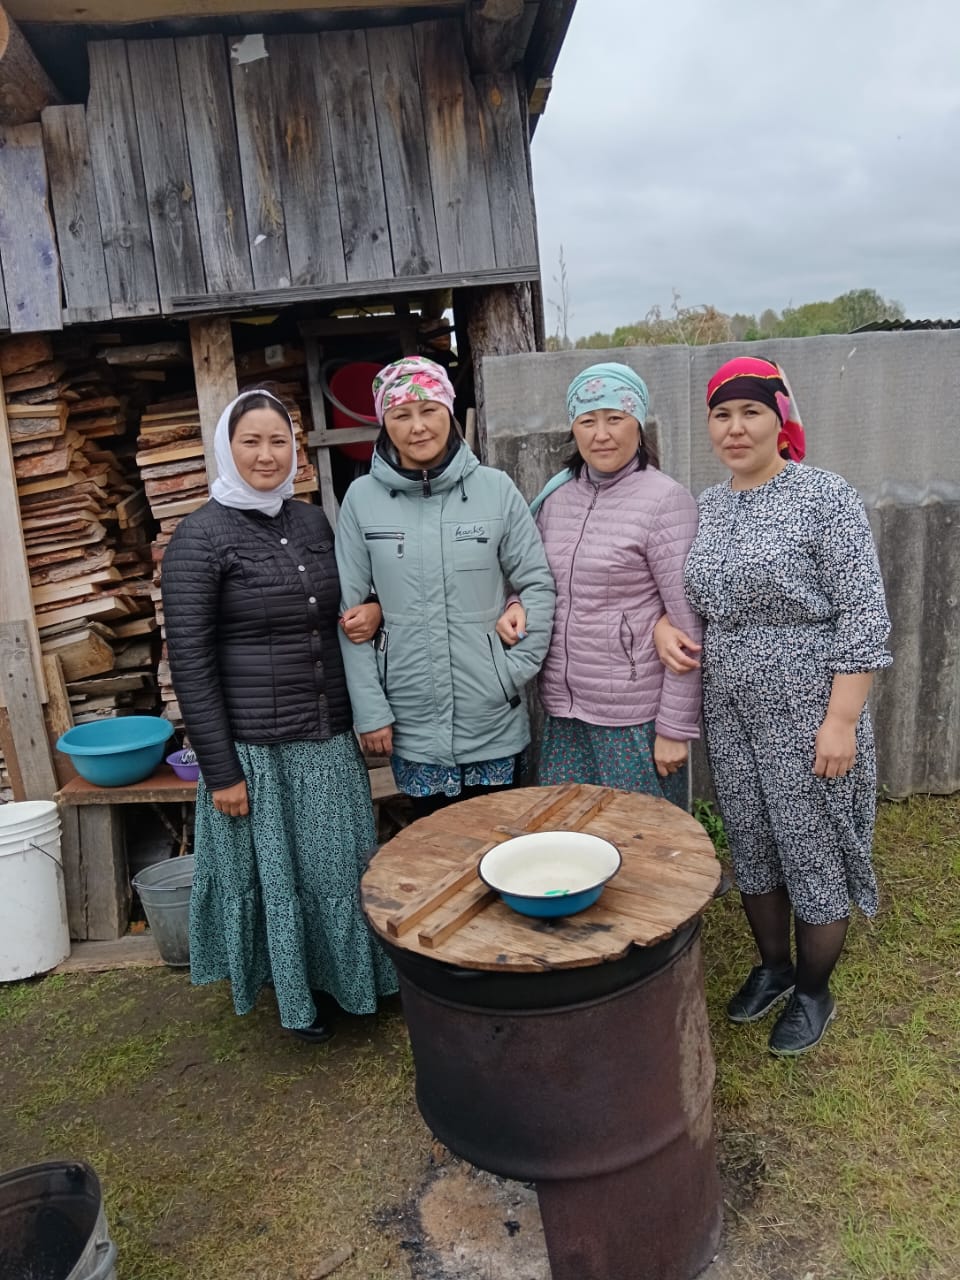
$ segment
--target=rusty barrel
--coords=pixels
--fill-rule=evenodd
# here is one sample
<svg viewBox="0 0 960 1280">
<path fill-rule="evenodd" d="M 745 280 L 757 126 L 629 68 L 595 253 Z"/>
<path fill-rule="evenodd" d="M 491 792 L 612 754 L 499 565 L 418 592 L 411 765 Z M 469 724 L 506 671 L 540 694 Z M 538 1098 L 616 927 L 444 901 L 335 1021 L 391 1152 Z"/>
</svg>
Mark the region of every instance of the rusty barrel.
<svg viewBox="0 0 960 1280">
<path fill-rule="evenodd" d="M 415 1063 L 418 1106 L 431 1131 L 455 1153 L 490 1172 L 536 1183 L 554 1280 L 691 1280 L 716 1254 L 722 1214 L 711 1106 L 714 1066 L 708 1032 L 698 922 L 657 946 L 635 949 L 621 961 L 543 975 L 474 974 L 388 946 L 398 970 Z"/>
</svg>

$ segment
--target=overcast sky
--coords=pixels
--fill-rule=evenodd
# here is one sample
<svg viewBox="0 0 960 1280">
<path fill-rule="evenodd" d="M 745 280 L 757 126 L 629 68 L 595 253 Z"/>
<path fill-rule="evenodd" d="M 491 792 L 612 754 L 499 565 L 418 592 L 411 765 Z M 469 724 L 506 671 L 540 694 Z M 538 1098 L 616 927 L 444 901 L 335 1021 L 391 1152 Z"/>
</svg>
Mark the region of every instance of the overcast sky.
<svg viewBox="0 0 960 1280">
<path fill-rule="evenodd" d="M 545 294 L 554 300 L 561 243 L 568 267 L 572 337 L 636 321 L 656 302 L 668 309 L 675 286 L 685 306 L 709 302 L 724 311 L 754 313 L 836 296 L 853 288 L 872 288 L 903 303 L 910 318 L 960 316 L 960 4 L 947 0 L 579 0 L 534 140 L 533 157 Z M 555 329 L 555 310 L 547 304 L 547 332 Z"/>
</svg>

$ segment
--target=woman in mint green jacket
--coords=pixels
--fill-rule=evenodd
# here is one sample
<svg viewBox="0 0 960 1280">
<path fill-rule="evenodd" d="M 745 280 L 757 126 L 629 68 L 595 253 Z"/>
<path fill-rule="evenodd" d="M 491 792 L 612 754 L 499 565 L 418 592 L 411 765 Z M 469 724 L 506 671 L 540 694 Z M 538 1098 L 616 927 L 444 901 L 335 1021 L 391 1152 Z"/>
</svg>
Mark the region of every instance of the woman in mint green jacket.
<svg viewBox="0 0 960 1280">
<path fill-rule="evenodd" d="M 373 382 L 377 415 L 383 427 L 368 475 L 353 482 L 345 498 L 336 532 L 336 550 L 344 608 L 365 598 L 372 583 L 383 611 L 383 628 L 371 645 L 341 645 L 355 724 L 364 751 L 389 755 L 399 789 L 411 797 L 418 817 L 452 801 L 517 782 L 520 755 L 531 739 L 522 689 L 538 672 L 549 647 L 556 593 L 539 534 L 522 496 L 505 472 L 482 466 L 462 439 L 453 416 L 454 391 L 445 370 L 428 360 L 412 356 L 385 367 Z M 495 633 L 509 582 L 525 608 L 527 633 L 521 642 L 507 649 Z"/>
</svg>

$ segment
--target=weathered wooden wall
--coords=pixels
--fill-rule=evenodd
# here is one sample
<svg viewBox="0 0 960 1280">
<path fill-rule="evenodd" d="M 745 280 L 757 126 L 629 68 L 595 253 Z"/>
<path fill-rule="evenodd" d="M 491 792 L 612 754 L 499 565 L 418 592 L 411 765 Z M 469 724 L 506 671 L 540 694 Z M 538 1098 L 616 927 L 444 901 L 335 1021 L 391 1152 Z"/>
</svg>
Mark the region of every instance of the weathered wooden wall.
<svg viewBox="0 0 960 1280">
<path fill-rule="evenodd" d="M 103 41 L 89 44 L 90 94 L 86 106 L 47 107 L 41 124 L 0 129 L 0 325 L 18 333 L 99 319 L 208 312 L 254 304 L 535 279 L 539 277 L 524 92 L 514 72 L 471 76 L 459 20 L 447 19 L 386 28 L 313 34 Z"/>
</svg>

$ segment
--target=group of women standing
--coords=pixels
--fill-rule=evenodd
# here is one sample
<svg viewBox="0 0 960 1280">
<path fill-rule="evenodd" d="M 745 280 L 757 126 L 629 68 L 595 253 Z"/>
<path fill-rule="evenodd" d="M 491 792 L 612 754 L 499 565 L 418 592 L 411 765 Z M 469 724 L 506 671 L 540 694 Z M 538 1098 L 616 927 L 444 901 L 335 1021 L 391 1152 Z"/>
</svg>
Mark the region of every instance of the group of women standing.
<svg viewBox="0 0 960 1280">
<path fill-rule="evenodd" d="M 219 475 L 209 503 L 180 524 L 163 561 L 163 597 L 173 679 L 200 767 L 190 961 L 195 982 L 231 978 L 237 1012 L 250 1010 L 263 984 L 274 983 L 282 1025 L 313 1040 L 327 1039 L 336 1010 L 368 1014 L 396 986 L 392 970 L 361 920 L 356 886 L 375 839 L 363 752 L 389 755 L 397 784 L 419 817 L 453 801 L 519 783 L 530 738 L 523 688 L 538 675 L 545 722 L 537 780 L 598 783 L 686 802 L 688 753 L 701 721 L 741 896 L 760 960 L 727 1007 L 731 1020 L 751 1022 L 790 996 L 769 1037 L 773 1053 L 796 1054 L 816 1045 L 836 1012 L 828 981 L 843 944 L 852 901 L 869 915 L 877 908 L 870 852 L 875 792 L 873 747 L 865 704 L 872 671 L 889 663 L 882 583 L 862 503 L 841 478 L 803 465 L 803 430 L 782 370 L 762 359 L 736 359 L 720 369 L 708 387 L 708 432 L 731 478 L 695 499 L 653 464 L 643 433 L 649 398 L 644 381 L 624 364 L 597 364 L 575 377 L 566 396 L 573 453 L 530 509 L 505 473 L 480 465 L 459 432 L 449 376 L 430 360 L 412 356 L 385 367 L 373 382 L 379 435 L 369 473 L 349 487 L 335 539 L 320 508 L 290 500 L 296 463 L 290 417 L 269 392 L 247 392 L 225 410 L 215 436 Z"/>
</svg>

